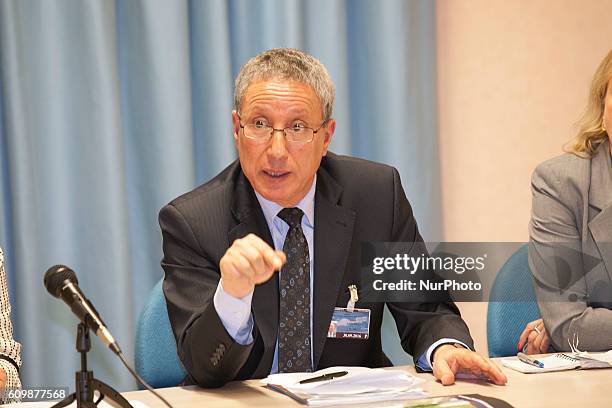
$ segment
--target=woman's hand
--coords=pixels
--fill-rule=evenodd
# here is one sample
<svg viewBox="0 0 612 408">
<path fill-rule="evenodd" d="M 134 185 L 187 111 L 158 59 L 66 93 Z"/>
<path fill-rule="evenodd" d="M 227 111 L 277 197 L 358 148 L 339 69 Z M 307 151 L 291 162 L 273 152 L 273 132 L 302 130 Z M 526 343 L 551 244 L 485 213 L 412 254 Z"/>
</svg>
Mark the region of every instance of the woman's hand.
<svg viewBox="0 0 612 408">
<path fill-rule="evenodd" d="M 2 390 L 5 388 L 7 381 L 7 374 L 4 369 L 0 368 L 0 390 Z"/>
<path fill-rule="evenodd" d="M 527 324 L 519 339 L 518 347 L 518 351 L 523 350 L 524 353 L 529 354 L 540 354 L 547 353 L 550 343 L 549 337 L 543 323 L 543 319 L 538 319 Z"/>
</svg>

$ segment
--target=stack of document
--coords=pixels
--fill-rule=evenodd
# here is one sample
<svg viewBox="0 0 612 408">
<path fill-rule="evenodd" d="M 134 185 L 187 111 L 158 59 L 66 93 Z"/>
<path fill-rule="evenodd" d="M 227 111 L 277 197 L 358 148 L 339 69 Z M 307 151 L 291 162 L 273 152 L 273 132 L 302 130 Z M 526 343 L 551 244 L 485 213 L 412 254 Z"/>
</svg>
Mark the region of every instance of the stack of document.
<svg viewBox="0 0 612 408">
<path fill-rule="evenodd" d="M 273 374 L 262 380 L 263 384 L 272 389 L 287 395 L 303 404 L 314 406 L 319 406 L 368 403 L 381 401 L 402 400 L 421 398 L 426 394 L 418 385 L 424 381 L 404 371 L 389 369 L 358 367 L 331 367 L 311 373 L 297 373 Z"/>
<path fill-rule="evenodd" d="M 60 401 L 39 401 L 37 402 L 25 402 L 8 404 L 0 406 L 4 407 L 17 408 L 50 408 Z M 148 406 L 142 402 L 135 400 L 129 400 L 129 403 L 135 408 L 148 408 Z M 97 406 L 100 408 L 113 408 L 117 406 L 102 400 Z M 74 402 L 67 406 L 69 408 L 76 408 L 78 403 Z"/>
</svg>

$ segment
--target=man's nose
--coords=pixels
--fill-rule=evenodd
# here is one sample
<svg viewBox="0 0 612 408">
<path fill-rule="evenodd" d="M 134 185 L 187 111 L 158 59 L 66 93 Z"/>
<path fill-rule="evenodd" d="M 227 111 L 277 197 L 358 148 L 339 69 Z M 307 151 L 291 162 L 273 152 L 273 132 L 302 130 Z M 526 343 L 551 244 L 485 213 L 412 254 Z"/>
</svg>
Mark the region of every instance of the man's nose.
<svg viewBox="0 0 612 408">
<path fill-rule="evenodd" d="M 287 143 L 284 130 L 282 129 L 273 129 L 272 131 L 271 144 L 269 150 L 268 148 L 268 153 L 274 158 L 284 158 L 287 154 Z"/>
</svg>

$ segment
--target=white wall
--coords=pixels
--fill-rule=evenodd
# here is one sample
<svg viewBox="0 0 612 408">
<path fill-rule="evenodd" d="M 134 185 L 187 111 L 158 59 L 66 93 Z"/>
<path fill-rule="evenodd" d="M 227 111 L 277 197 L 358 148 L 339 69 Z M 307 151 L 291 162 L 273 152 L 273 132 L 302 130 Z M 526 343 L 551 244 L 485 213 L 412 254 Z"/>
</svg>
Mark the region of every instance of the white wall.
<svg viewBox="0 0 612 408">
<path fill-rule="evenodd" d="M 443 217 L 444 239 L 448 241 L 526 241 L 531 202 L 530 189 L 530 175 L 535 166 L 546 159 L 562 153 L 561 146 L 573 136 L 575 123 L 584 107 L 590 79 L 598 64 L 612 46 L 612 0 L 570 0 L 437 0 L 438 84 L 440 151 L 443 200 Z M 486 303 L 463 303 L 460 307 L 476 341 L 477 350 L 486 353 Z"/>
</svg>

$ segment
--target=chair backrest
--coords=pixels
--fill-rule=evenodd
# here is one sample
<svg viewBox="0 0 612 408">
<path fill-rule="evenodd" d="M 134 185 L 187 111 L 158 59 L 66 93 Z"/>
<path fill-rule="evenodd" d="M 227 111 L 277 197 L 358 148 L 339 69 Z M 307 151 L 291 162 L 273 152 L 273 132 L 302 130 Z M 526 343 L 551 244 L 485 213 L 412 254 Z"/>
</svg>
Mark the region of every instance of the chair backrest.
<svg viewBox="0 0 612 408">
<path fill-rule="evenodd" d="M 184 380 L 186 373 L 178 357 L 176 343 L 169 321 L 165 299 L 162 288 L 163 279 L 158 282 L 150 293 L 148 301 L 139 318 L 136 336 L 135 355 L 135 361 L 136 371 L 154 388 L 168 387 L 178 385 Z"/>
<path fill-rule="evenodd" d="M 536 300 L 532 277 L 528 262 L 528 245 L 524 245 L 507 260 L 498 273 L 491 290 L 490 298 L 487 315 L 487 334 L 489 357 L 499 357 L 516 355 L 518 340 L 526 324 L 541 317 Z"/>
</svg>

